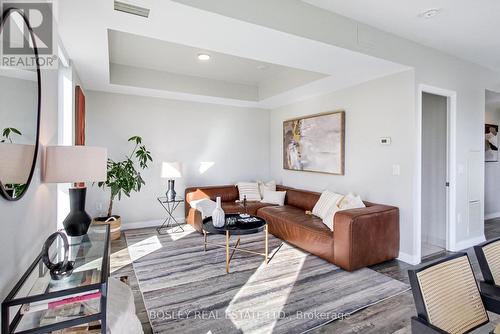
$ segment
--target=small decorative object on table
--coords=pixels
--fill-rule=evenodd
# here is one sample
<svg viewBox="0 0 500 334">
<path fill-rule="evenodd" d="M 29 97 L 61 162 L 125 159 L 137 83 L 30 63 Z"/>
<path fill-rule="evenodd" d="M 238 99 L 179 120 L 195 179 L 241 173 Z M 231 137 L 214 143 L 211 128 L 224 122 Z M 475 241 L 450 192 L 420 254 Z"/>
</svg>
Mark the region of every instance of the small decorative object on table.
<svg viewBox="0 0 500 334">
<path fill-rule="evenodd" d="M 68 261 L 69 251 L 69 246 L 68 241 L 66 235 L 61 232 L 56 232 L 48 237 L 43 246 L 42 253 L 42 261 L 50 271 L 50 275 L 53 280 L 59 280 L 64 278 L 72 274 L 74 267 L 74 261 Z M 62 262 L 54 263 L 50 260 L 49 249 L 58 236 L 63 240 L 64 259 Z"/>
<path fill-rule="evenodd" d="M 220 228 L 224 226 L 225 224 L 225 214 L 221 206 L 221 197 L 217 197 L 216 200 L 216 207 L 212 214 L 212 218 L 213 224 L 216 228 Z"/>
<path fill-rule="evenodd" d="M 233 216 L 231 216 L 226 219 L 226 225 L 227 227 L 231 227 L 235 226 L 238 221 L 237 217 Z"/>
</svg>

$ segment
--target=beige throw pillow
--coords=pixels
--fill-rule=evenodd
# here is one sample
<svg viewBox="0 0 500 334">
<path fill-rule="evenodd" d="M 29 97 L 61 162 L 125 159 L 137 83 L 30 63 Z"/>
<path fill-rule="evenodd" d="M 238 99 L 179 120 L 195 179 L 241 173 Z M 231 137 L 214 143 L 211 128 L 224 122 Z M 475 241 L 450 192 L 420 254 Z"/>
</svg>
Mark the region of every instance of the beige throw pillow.
<svg viewBox="0 0 500 334">
<path fill-rule="evenodd" d="M 264 195 L 262 200 L 260 201 L 263 203 L 276 204 L 280 206 L 283 206 L 285 201 L 286 191 L 276 191 L 264 190 Z"/>
<path fill-rule="evenodd" d="M 344 210 L 360 208 L 366 207 L 361 198 L 359 195 L 355 195 L 351 193 L 347 194 L 349 195 L 344 196 L 344 198 L 340 201 L 339 206 L 340 210 Z"/>
<path fill-rule="evenodd" d="M 272 191 L 276 191 L 276 182 L 274 181 L 264 182 L 260 181 L 258 182 L 259 186 L 259 189 L 261 197 L 264 198 L 264 192 L 265 190 Z"/>
<path fill-rule="evenodd" d="M 257 182 L 239 182 L 237 185 L 239 193 L 239 200 L 243 202 L 245 195 L 247 201 L 260 201 L 261 199 L 260 191 L 259 190 L 259 186 Z"/>
<path fill-rule="evenodd" d="M 318 201 L 315 205 L 312 211 L 313 215 L 314 215 L 324 220 L 333 208 L 337 206 L 340 201 L 343 197 L 343 195 L 333 192 L 329 190 L 325 190 L 321 195 Z"/>
</svg>

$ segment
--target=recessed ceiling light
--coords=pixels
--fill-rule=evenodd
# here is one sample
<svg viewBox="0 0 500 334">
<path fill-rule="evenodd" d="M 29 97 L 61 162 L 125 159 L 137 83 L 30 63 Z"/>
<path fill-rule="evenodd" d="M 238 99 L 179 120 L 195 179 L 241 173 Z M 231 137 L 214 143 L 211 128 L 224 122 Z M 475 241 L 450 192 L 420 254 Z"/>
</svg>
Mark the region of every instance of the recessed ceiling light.
<svg viewBox="0 0 500 334">
<path fill-rule="evenodd" d="M 261 71 L 266 70 L 270 67 L 269 66 L 265 64 L 260 64 L 262 65 L 258 65 L 257 68 L 259 70 L 263 70 Z"/>
<path fill-rule="evenodd" d="M 199 55 L 198 53 L 198 59 L 202 61 L 205 61 L 210 60 L 211 56 L 208 54 L 204 53 L 200 53 Z"/>
<path fill-rule="evenodd" d="M 431 8 L 419 14 L 418 16 L 421 17 L 428 19 L 433 17 L 437 15 L 441 12 L 441 9 L 439 8 Z"/>
</svg>

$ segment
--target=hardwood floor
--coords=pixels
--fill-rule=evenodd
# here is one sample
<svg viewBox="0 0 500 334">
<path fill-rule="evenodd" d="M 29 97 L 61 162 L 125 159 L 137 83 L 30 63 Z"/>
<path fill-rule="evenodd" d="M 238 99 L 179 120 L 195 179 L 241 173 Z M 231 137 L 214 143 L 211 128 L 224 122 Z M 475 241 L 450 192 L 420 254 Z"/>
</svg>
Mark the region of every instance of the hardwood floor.
<svg viewBox="0 0 500 334">
<path fill-rule="evenodd" d="M 395 333 L 399 334 L 410 333 L 410 319 L 415 313 L 412 292 L 407 291 L 356 313 L 345 319 L 335 321 L 310 331 L 308 333 L 337 333 L 341 334 L 354 333 Z M 124 235 L 120 239 L 112 242 L 111 273 L 112 277 L 128 276 L 130 285 L 133 290 L 137 314 L 143 326 L 144 332 L 148 334 L 152 332 L 137 281 L 133 270 Z M 407 270 L 414 267 L 398 260 L 394 260 L 370 267 L 371 269 L 400 281 L 408 283 Z M 500 236 L 500 218 L 485 221 L 485 237 L 489 240 Z M 446 252 L 427 257 L 424 262 L 433 260 L 451 254 Z M 476 273 L 479 269 L 474 254 L 469 249 L 468 251 Z"/>
</svg>

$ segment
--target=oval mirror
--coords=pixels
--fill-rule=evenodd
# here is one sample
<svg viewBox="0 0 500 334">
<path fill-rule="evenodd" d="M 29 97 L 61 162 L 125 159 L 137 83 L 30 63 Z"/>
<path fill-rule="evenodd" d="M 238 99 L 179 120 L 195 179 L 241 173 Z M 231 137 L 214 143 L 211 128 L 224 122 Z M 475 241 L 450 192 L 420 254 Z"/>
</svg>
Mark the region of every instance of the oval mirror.
<svg viewBox="0 0 500 334">
<path fill-rule="evenodd" d="M 0 194 L 8 200 L 18 200 L 25 194 L 31 181 L 37 160 L 40 120 L 40 70 L 38 60 L 38 51 L 32 30 L 27 19 L 20 10 L 13 8 L 6 9 L 0 18 L 0 48 L 2 59 L 0 66 Z"/>
</svg>

